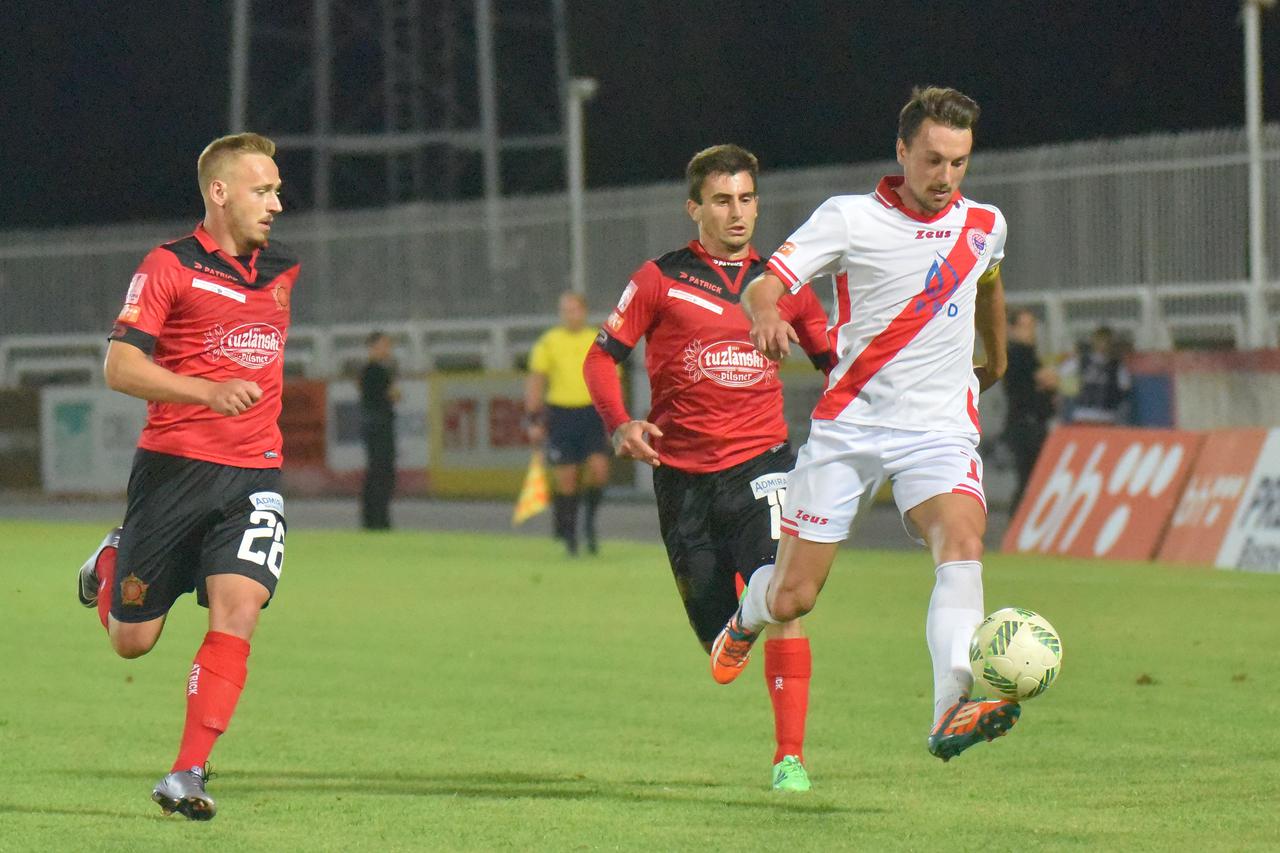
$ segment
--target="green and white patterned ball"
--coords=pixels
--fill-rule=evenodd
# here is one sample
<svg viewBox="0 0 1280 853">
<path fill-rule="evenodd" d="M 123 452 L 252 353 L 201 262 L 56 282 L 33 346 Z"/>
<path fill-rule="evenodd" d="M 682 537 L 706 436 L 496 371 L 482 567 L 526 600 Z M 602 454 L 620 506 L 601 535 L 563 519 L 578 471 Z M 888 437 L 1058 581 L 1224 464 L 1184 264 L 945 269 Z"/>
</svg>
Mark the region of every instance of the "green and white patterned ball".
<svg viewBox="0 0 1280 853">
<path fill-rule="evenodd" d="M 1038 613 L 1020 608 L 1004 608 L 989 615 L 975 631 L 970 647 L 970 660 L 975 682 L 985 684 L 994 696 L 1021 702 L 1039 695 L 1052 684 L 1060 672 L 1062 657 L 1061 640 L 1052 625 Z"/>
</svg>

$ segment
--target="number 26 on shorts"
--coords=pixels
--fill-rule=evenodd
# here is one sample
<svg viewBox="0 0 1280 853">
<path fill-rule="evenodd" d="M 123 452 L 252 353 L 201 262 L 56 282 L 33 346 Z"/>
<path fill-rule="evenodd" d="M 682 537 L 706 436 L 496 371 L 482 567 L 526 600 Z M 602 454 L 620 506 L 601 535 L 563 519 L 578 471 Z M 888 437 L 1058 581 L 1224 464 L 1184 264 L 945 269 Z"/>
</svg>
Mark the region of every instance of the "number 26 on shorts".
<svg viewBox="0 0 1280 853">
<path fill-rule="evenodd" d="M 250 516 L 249 523 L 263 525 L 245 530 L 237 555 L 240 559 L 260 566 L 264 565 L 278 580 L 281 574 L 284 552 L 285 523 L 274 512 L 263 510 L 254 510 Z M 265 542 L 257 548 L 254 547 L 258 540 L 266 540 L 271 543 L 268 549 Z"/>
</svg>

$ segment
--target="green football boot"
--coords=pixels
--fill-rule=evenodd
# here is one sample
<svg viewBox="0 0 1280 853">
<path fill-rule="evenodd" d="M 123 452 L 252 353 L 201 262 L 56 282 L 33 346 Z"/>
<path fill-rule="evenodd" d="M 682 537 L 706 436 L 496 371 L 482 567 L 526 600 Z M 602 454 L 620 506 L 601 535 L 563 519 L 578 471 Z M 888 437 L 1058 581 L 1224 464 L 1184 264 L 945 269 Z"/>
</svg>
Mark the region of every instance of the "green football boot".
<svg viewBox="0 0 1280 853">
<path fill-rule="evenodd" d="M 811 790 L 811 783 L 807 771 L 797 756 L 787 755 L 773 767 L 773 790 L 780 791 L 805 792 Z"/>
</svg>

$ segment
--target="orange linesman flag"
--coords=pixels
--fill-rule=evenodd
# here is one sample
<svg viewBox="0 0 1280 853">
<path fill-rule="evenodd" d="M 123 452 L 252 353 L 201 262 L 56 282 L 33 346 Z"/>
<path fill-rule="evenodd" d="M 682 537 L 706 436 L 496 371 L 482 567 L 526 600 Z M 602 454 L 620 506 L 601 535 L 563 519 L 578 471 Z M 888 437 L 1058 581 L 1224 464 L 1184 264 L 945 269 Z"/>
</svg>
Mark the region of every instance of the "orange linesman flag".
<svg viewBox="0 0 1280 853">
<path fill-rule="evenodd" d="M 542 451 L 535 451 L 532 455 L 520 492 L 514 507 L 512 522 L 514 526 L 518 525 L 548 508 L 550 502 L 548 485 Z"/>
</svg>

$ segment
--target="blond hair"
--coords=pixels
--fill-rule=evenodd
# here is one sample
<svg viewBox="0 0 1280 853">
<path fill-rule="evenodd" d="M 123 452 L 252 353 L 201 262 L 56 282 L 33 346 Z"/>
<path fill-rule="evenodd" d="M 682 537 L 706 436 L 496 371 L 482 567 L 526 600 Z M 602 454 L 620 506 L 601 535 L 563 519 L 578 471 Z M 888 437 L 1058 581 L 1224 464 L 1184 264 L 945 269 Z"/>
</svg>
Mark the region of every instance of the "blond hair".
<svg viewBox="0 0 1280 853">
<path fill-rule="evenodd" d="M 245 132 L 221 137 L 208 144 L 199 156 L 197 167 L 199 185 L 202 193 L 206 193 L 211 182 L 217 178 L 228 163 L 238 155 L 255 153 L 273 157 L 276 150 L 276 144 L 267 137 L 251 132 Z"/>
</svg>

